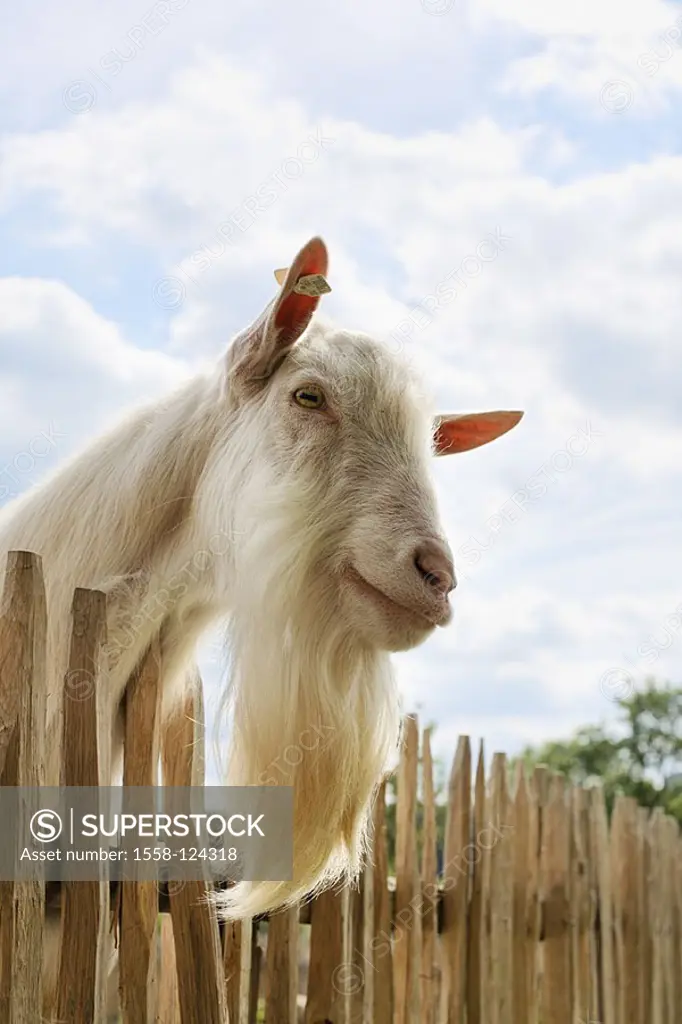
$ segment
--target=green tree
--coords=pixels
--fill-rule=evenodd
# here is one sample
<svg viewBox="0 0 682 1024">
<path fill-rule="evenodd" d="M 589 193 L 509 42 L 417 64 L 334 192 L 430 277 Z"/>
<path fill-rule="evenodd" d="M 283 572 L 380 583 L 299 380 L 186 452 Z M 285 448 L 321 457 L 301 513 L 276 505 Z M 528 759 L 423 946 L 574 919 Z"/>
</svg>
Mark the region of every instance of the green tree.
<svg viewBox="0 0 682 1024">
<path fill-rule="evenodd" d="M 609 811 L 617 794 L 621 793 L 635 798 L 639 804 L 650 808 L 659 806 L 682 822 L 682 689 L 667 683 L 658 685 L 655 679 L 647 678 L 644 687 L 619 702 L 619 718 L 612 730 L 602 726 L 588 726 L 578 729 L 569 740 L 548 742 L 537 748 L 527 747 L 520 756 L 529 768 L 541 763 L 564 774 L 575 784 L 589 783 L 598 778 L 602 781 Z"/>
</svg>

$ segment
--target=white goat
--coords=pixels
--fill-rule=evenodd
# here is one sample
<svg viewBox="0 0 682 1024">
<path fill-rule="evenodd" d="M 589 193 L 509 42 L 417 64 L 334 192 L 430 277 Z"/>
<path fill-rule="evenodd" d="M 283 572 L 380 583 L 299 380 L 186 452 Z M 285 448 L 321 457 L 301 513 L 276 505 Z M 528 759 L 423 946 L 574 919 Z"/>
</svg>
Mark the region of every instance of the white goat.
<svg viewBox="0 0 682 1024">
<path fill-rule="evenodd" d="M 226 897 L 226 910 L 233 915 L 255 914 L 297 898 L 359 866 L 366 820 L 375 787 L 399 738 L 399 707 L 388 652 L 412 648 L 451 618 L 447 594 L 456 584 L 451 556 L 441 530 L 428 468 L 432 455 L 466 450 L 493 440 L 519 422 L 521 413 L 503 412 L 433 418 L 408 366 L 369 337 L 310 323 L 320 296 L 305 294 L 307 282 L 328 272 L 325 243 L 315 237 L 296 256 L 275 299 L 252 325 L 237 336 L 215 374 L 194 379 L 170 398 L 143 409 L 6 510 L 0 516 L 0 551 L 29 548 L 42 556 L 47 588 L 49 635 L 48 784 L 58 784 L 61 695 L 67 663 L 70 607 L 75 586 L 99 588 L 108 594 L 109 679 L 112 725 L 132 671 L 163 625 L 165 713 L 182 692 L 198 638 L 215 621 L 228 616 L 232 721 L 228 780 L 236 785 L 283 784 L 294 786 L 294 882 L 238 884 Z M 300 738 L 312 727 L 324 738 L 311 749 Z M 298 749 L 298 764 L 288 766 L 280 755 L 291 744 Z"/>
</svg>

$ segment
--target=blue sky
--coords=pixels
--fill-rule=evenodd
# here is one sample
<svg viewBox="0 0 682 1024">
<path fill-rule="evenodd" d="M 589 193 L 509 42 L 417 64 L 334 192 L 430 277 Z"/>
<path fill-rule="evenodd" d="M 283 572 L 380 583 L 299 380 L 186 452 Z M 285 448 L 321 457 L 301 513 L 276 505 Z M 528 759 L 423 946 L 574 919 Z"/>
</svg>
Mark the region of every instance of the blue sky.
<svg viewBox="0 0 682 1024">
<path fill-rule="evenodd" d="M 649 672 L 680 682 L 682 650 L 682 171 L 682 4 L 644 0 L 632 5 L 601 2 L 418 0 L 283 5 L 180 0 L 100 6 L 35 2 L 13 9 L 0 49 L 0 411 L 1 501 L 30 486 L 134 404 L 160 394 L 219 356 L 233 334 L 256 315 L 273 294 L 273 276 L 311 234 L 323 234 L 330 248 L 332 288 L 324 312 L 344 326 L 366 330 L 407 352 L 428 375 L 443 411 L 525 408 L 523 424 L 493 446 L 434 464 L 442 512 L 460 572 L 453 626 L 397 660 L 405 706 L 438 723 L 436 746 L 445 755 L 463 731 L 507 752 L 615 715 L 619 698 Z M 220 687 L 220 670 L 209 640 L 201 656 L 211 707 Z M 456 287 L 448 301 L 429 302 L 447 277 Z"/>
</svg>

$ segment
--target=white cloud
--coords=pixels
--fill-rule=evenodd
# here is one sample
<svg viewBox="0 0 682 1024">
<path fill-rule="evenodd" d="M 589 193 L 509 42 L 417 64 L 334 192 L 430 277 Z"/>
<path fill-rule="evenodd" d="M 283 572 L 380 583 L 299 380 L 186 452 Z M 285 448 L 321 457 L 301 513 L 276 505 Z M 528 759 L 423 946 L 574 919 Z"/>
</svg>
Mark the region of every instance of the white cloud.
<svg viewBox="0 0 682 1024">
<path fill-rule="evenodd" d="M 601 36 L 610 37 L 643 34 L 659 23 L 665 25 L 676 16 L 677 11 L 675 5 L 657 0 L 642 0 L 637 4 L 622 4 L 615 0 L 600 0 L 599 4 L 590 0 L 577 0 L 569 5 L 546 4 L 541 0 L 521 0 L 513 5 L 508 5 L 502 0 L 482 0 L 477 7 L 484 15 L 518 26 L 526 32 L 545 37 L 564 36 Z"/>
<path fill-rule="evenodd" d="M 559 7 L 531 0 L 511 6 L 496 0 L 485 0 L 484 9 L 492 16 L 513 25 L 535 39 L 536 53 L 513 60 L 502 78 L 501 89 L 521 95 L 530 95 L 546 90 L 568 97 L 578 97 L 585 101 L 585 111 L 602 118 L 625 113 L 630 117 L 648 116 L 670 108 L 671 93 L 682 88 L 682 61 L 679 50 L 682 39 L 682 15 L 678 5 L 654 0 L 643 0 L 639 4 L 597 3 L 583 2 Z"/>
<path fill-rule="evenodd" d="M 0 278 L 0 352 L 3 400 L 0 404 L 0 430 L 3 454 L 11 458 L 14 452 L 23 450 L 35 434 L 55 423 L 63 439 L 59 445 L 59 456 L 82 446 L 84 439 L 91 437 L 118 418 L 124 408 L 162 395 L 188 376 L 189 365 L 157 351 L 139 349 L 125 340 L 116 326 L 103 318 L 87 303 L 61 282 L 35 279 Z"/>
</svg>

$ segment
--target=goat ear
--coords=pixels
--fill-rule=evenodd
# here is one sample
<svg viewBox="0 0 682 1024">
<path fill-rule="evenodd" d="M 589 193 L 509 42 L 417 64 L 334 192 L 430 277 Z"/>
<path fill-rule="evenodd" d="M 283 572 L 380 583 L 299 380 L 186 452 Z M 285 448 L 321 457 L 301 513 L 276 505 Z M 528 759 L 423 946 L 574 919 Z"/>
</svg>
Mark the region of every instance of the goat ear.
<svg viewBox="0 0 682 1024">
<path fill-rule="evenodd" d="M 435 454 L 439 456 L 467 451 L 489 443 L 512 429 L 522 418 L 524 412 L 514 411 L 494 411 L 496 412 L 456 415 L 444 415 L 436 417 L 434 425 L 434 438 Z"/>
<path fill-rule="evenodd" d="M 318 305 L 321 294 L 331 290 L 325 279 L 328 266 L 328 252 L 321 238 L 315 237 L 304 246 L 286 271 L 277 272 L 281 287 L 279 293 L 252 325 L 239 334 L 233 341 L 230 351 L 230 372 L 253 381 L 267 379 L 295 344 L 309 323 Z"/>
</svg>

